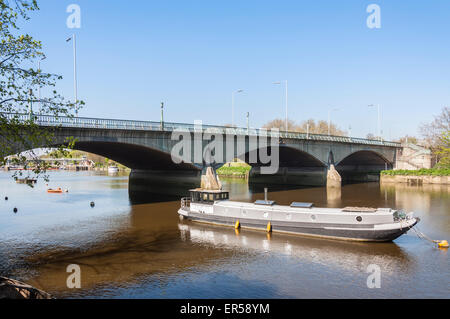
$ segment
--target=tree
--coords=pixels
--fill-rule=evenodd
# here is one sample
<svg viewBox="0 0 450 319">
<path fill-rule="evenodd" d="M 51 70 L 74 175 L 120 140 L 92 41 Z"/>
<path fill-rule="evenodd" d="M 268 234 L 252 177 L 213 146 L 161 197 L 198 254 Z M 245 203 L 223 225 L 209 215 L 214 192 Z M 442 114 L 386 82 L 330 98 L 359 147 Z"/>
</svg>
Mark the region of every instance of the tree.
<svg viewBox="0 0 450 319">
<path fill-rule="evenodd" d="M 430 147 L 434 149 L 438 149 L 442 144 L 442 137 L 444 133 L 450 130 L 450 107 L 444 107 L 439 115 L 434 118 L 433 122 L 426 124 L 422 125 L 420 129 L 421 133 L 424 138 L 426 142 Z"/>
<path fill-rule="evenodd" d="M 286 129 L 285 124 L 286 126 L 286 123 L 284 119 L 280 119 L 278 118 L 271 121 L 270 121 L 263 126 L 263 128 L 271 129 L 273 128 L 278 129 L 281 131 L 285 131 Z M 296 131 L 296 125 L 294 121 L 290 120 L 288 120 L 288 131 Z"/>
<path fill-rule="evenodd" d="M 328 124 L 326 121 L 320 120 L 316 122 L 313 118 L 303 122 L 299 125 L 294 122 L 296 121 L 288 120 L 288 129 L 289 131 L 306 133 L 307 131 L 311 134 L 328 134 Z M 271 129 L 272 128 L 277 128 L 281 130 L 285 130 L 285 120 L 279 119 L 275 119 L 263 125 L 263 128 Z M 330 123 L 330 135 L 339 136 L 346 136 L 347 134 L 346 132 L 338 128 L 334 123 Z"/>
<path fill-rule="evenodd" d="M 421 126 L 420 130 L 425 142 L 431 149 L 435 158 L 435 162 L 440 162 L 442 155 L 443 157 L 442 149 L 448 142 L 445 136 L 450 130 L 450 107 L 444 107 L 439 115 L 434 118 L 433 122 Z"/>
<path fill-rule="evenodd" d="M 20 34 L 19 22 L 29 20 L 29 12 L 39 10 L 36 0 L 0 0 L 0 161 L 0 165 L 5 165 L 7 156 L 23 150 L 30 150 L 40 147 L 46 147 L 51 145 L 53 140 L 53 132 L 49 129 L 43 129 L 34 123 L 32 105 L 39 106 L 38 113 L 56 116 L 72 116 L 74 110 L 78 110 L 85 103 L 81 101 L 70 102 L 65 100 L 54 88 L 58 80 L 63 78 L 59 75 L 46 73 L 34 67 L 38 60 L 45 58 L 41 42 L 26 34 Z M 35 174 L 45 171 L 45 164 L 37 160 L 37 155 L 31 152 L 32 157 L 36 159 L 36 164 Z M 24 165 L 27 159 L 24 155 L 15 157 L 14 163 Z M 36 94 L 37 88 L 47 88 L 48 94 L 39 98 Z M 29 114 L 29 116 L 25 119 L 17 114 Z M 68 141 L 67 147 L 72 145 L 74 141 Z"/>
<path fill-rule="evenodd" d="M 402 137 L 397 140 L 397 142 L 402 143 L 407 143 L 418 144 L 419 142 L 419 141 L 416 137 L 407 135 L 403 137 Z"/>
<path fill-rule="evenodd" d="M 320 120 L 316 122 L 314 119 L 310 119 L 301 123 L 296 129 L 300 132 L 305 132 L 309 131 L 309 133 L 316 134 L 328 134 L 328 122 L 323 120 Z M 347 132 L 343 131 L 344 130 L 339 129 L 337 125 L 331 122 L 330 121 L 330 125 L 329 132 L 330 130 L 330 135 L 337 136 L 347 136 Z"/>
<path fill-rule="evenodd" d="M 440 159 L 437 165 L 440 168 L 450 168 L 450 131 L 445 131 L 441 136 L 441 144 L 439 148 L 436 152 L 439 156 Z"/>
</svg>

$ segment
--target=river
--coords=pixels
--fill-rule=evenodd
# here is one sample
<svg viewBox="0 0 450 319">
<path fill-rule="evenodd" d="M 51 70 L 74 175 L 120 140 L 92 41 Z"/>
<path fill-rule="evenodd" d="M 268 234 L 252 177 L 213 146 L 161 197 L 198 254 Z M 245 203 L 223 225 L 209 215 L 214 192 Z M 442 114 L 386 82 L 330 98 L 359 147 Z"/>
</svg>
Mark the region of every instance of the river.
<svg viewBox="0 0 450 319">
<path fill-rule="evenodd" d="M 59 172 L 50 172 L 49 187 L 69 188 L 69 193 L 47 194 L 45 181 L 39 180 L 35 187 L 15 183 L 8 172 L 0 172 L 0 274 L 23 281 L 46 291 L 58 298 L 449 298 L 450 263 L 448 250 L 436 248 L 433 244 L 420 239 L 413 230 L 390 243 L 361 243 L 305 238 L 299 236 L 246 230 L 236 232 L 233 228 L 213 226 L 178 220 L 179 201 L 156 201 L 135 203 L 130 198 L 127 173 L 113 176 L 97 172 Z M 420 218 L 419 229 L 433 239 L 450 239 L 450 186 L 424 186 L 416 187 L 401 185 L 386 186 L 375 183 L 344 185 L 341 192 L 329 193 L 322 187 L 269 191 L 269 198 L 283 204 L 298 201 L 314 202 L 316 206 L 342 207 L 350 206 L 390 207 L 414 212 Z M 263 193 L 252 192 L 243 180 L 224 180 L 224 187 L 230 191 L 231 199 L 250 201 L 263 198 Z M 81 288 L 68 289 L 66 267 L 75 263 L 81 267 Z M 380 268 L 380 288 L 368 288 L 369 264 Z"/>
</svg>

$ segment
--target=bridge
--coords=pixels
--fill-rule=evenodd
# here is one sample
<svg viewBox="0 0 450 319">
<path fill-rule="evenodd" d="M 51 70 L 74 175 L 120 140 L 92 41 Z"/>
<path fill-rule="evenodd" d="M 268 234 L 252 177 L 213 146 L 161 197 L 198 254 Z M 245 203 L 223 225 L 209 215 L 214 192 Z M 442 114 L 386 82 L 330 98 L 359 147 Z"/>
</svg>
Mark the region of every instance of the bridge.
<svg viewBox="0 0 450 319">
<path fill-rule="evenodd" d="M 206 166 L 204 159 L 198 160 L 196 153 L 201 146 L 202 155 L 214 141 L 224 141 L 222 152 L 227 155 L 220 161 L 216 161 L 212 164 L 217 167 L 234 158 L 240 158 L 247 162 L 253 157 L 257 161 L 251 162 L 250 182 L 278 182 L 282 184 L 311 185 L 324 185 L 326 181 L 326 172 L 330 165 L 334 165 L 345 181 L 364 181 L 374 179 L 380 170 L 392 168 L 396 161 L 397 150 L 402 148 L 399 143 L 342 136 L 333 136 L 284 131 L 275 132 L 259 129 L 192 124 L 146 121 L 56 116 L 42 115 L 33 115 L 34 123 L 44 128 L 54 129 L 55 141 L 54 146 L 65 144 L 67 137 L 76 137 L 75 149 L 97 154 L 111 159 L 132 169 L 132 176 L 149 173 L 158 175 L 165 179 L 173 178 L 175 182 L 182 175 L 198 182 L 201 170 Z M 278 153 L 279 157 L 278 169 L 270 175 L 261 174 L 263 168 L 268 165 L 258 154 L 264 147 L 268 155 Z M 175 161 L 171 152 L 178 143 L 187 137 L 191 142 L 188 153 L 184 150 L 180 154 L 181 161 Z M 15 117 L 24 121 L 29 118 L 29 114 L 2 114 L 6 117 Z M 183 132 L 184 137 L 172 138 L 176 132 Z M 269 138 L 276 140 L 275 144 L 266 144 Z"/>
</svg>

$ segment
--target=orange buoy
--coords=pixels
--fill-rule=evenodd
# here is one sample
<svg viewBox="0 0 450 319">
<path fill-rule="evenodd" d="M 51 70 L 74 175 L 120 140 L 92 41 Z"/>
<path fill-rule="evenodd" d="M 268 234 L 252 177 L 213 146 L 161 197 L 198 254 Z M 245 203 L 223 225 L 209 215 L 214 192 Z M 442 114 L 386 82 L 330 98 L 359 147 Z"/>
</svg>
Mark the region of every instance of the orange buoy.
<svg viewBox="0 0 450 319">
<path fill-rule="evenodd" d="M 266 230 L 268 233 L 272 232 L 272 226 L 270 222 L 268 222 Z"/>
<path fill-rule="evenodd" d="M 46 192 L 51 193 L 63 193 L 63 190 L 61 188 L 53 189 L 50 188 L 46 190 L 48 191 Z"/>
<path fill-rule="evenodd" d="M 240 227 L 240 223 L 238 219 L 235 224 L 235 229 L 239 229 Z"/>
<path fill-rule="evenodd" d="M 438 247 L 441 248 L 449 248 L 449 245 L 447 240 L 442 240 L 438 242 Z"/>
</svg>

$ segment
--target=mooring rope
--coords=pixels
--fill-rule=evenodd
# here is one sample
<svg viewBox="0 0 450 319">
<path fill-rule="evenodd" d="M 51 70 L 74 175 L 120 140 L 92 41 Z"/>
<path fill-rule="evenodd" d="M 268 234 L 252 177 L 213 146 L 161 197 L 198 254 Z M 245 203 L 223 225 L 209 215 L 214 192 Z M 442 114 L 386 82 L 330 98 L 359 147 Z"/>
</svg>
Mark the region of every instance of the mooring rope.
<svg viewBox="0 0 450 319">
<path fill-rule="evenodd" d="M 417 230 L 417 226 L 412 228 L 416 233 L 419 238 L 427 240 L 433 243 L 436 243 L 441 241 L 435 240 L 433 240 L 431 239 L 418 229 Z"/>
<path fill-rule="evenodd" d="M 430 238 L 418 229 L 417 226 L 412 228 L 420 239 L 424 239 L 432 243 L 437 244 L 439 248 L 448 248 L 448 242 L 445 240 L 434 240 Z"/>
</svg>

